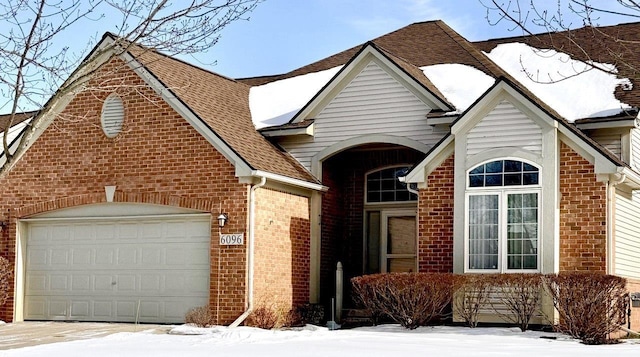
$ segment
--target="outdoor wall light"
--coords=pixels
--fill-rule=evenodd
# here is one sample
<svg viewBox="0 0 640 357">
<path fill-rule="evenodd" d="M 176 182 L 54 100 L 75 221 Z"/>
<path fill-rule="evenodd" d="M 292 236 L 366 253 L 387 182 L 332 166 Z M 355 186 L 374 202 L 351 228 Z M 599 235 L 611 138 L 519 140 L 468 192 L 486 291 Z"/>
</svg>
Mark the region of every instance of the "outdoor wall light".
<svg viewBox="0 0 640 357">
<path fill-rule="evenodd" d="M 227 214 L 223 213 L 221 213 L 217 218 L 219 227 L 221 228 L 224 227 L 228 219 L 228 218 Z"/>
</svg>

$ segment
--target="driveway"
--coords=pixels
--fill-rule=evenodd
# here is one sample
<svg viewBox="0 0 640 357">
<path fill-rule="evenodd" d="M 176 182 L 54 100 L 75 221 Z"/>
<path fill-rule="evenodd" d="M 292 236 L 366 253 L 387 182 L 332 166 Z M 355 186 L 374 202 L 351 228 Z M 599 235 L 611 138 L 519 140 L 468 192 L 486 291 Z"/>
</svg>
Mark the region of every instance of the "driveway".
<svg viewBox="0 0 640 357">
<path fill-rule="evenodd" d="M 105 336 L 120 332 L 140 332 L 165 334 L 174 326 L 166 325 L 107 323 L 63 322 L 20 322 L 14 323 L 0 324 L 0 350 L 4 350 L 66 341 L 79 340 Z"/>
</svg>

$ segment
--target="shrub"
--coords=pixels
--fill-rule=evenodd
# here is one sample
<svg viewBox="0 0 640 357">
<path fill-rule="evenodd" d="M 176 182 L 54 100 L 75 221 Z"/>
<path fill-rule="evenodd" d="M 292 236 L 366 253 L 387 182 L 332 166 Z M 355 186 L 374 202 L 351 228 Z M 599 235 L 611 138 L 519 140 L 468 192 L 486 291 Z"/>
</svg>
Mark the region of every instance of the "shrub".
<svg viewBox="0 0 640 357">
<path fill-rule="evenodd" d="M 438 317 L 443 317 L 446 309 L 451 303 L 454 290 L 459 277 L 452 274 L 442 273 L 391 273 L 387 274 L 378 274 L 356 277 L 351 280 L 357 300 L 361 302 L 374 316 L 387 316 L 404 327 L 410 329 L 414 329 L 427 323 Z"/>
<path fill-rule="evenodd" d="M 251 313 L 247 319 L 246 325 L 266 329 L 270 329 L 288 327 L 303 326 L 305 323 L 303 316 L 298 308 L 291 309 L 288 304 L 281 302 L 268 302 L 267 300 L 263 299 Z"/>
<path fill-rule="evenodd" d="M 579 339 L 586 344 L 601 344 L 613 342 L 610 338 L 611 333 L 616 332 L 620 326 L 624 324 L 626 320 L 625 316 L 627 299 L 626 292 L 626 279 L 610 275 L 587 273 L 565 273 L 557 275 L 552 274 L 544 276 L 544 283 L 553 300 L 554 307 L 558 312 L 559 320 L 555 326 L 556 330 Z"/>
<path fill-rule="evenodd" d="M 276 310 L 271 307 L 261 305 L 253 310 L 249 316 L 247 320 L 247 325 L 264 329 L 272 329 L 276 327 L 278 323 L 279 318 Z"/>
<path fill-rule="evenodd" d="M 214 325 L 214 317 L 209 307 L 210 306 L 203 306 L 190 309 L 185 316 L 185 323 L 190 324 L 200 327 L 208 327 Z"/>
<path fill-rule="evenodd" d="M 315 325 L 323 325 L 324 317 L 324 306 L 320 304 L 304 304 L 296 307 L 296 311 L 301 321 L 300 320 L 301 325 L 307 324 L 307 323 Z"/>
<path fill-rule="evenodd" d="M 473 328 L 477 326 L 478 322 L 478 316 L 481 308 L 488 305 L 489 297 L 494 279 L 493 275 L 478 274 L 461 276 L 461 281 L 456 291 L 456 295 L 453 300 L 456 312 L 465 322 L 469 327 Z"/>
<path fill-rule="evenodd" d="M 6 258 L 0 256 L 0 306 L 3 306 L 5 302 L 9 299 L 10 295 L 9 290 L 12 277 L 12 268 L 9 262 Z"/>
<path fill-rule="evenodd" d="M 495 286 L 494 290 L 497 299 L 490 299 L 490 304 L 496 313 L 506 321 L 517 325 L 523 332 L 527 330 L 531 319 L 536 313 L 540 311 L 540 302 L 542 283 L 542 274 L 517 274 L 506 274 L 494 275 L 492 280 Z M 506 312 L 502 309 L 506 307 Z"/>
</svg>

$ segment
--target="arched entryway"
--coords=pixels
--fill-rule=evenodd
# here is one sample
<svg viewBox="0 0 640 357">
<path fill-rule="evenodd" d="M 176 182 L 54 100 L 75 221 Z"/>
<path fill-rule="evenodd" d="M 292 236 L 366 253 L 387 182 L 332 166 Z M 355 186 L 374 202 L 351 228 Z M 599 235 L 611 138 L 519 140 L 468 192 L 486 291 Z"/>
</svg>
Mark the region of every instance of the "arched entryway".
<svg viewBox="0 0 640 357">
<path fill-rule="evenodd" d="M 321 162 L 322 183 L 330 188 L 322 197 L 321 268 L 321 301 L 328 302 L 335 293 L 335 271 L 337 261 L 342 262 L 344 269 L 344 278 L 346 291 L 344 304 L 348 305 L 351 301 L 348 291 L 350 286 L 349 278 L 364 274 L 391 271 L 416 271 L 415 257 L 416 217 L 417 197 L 406 189 L 396 178 L 405 174 L 406 170 L 425 156 L 422 151 L 400 145 L 388 143 L 370 143 L 360 145 L 340 152 Z"/>
</svg>

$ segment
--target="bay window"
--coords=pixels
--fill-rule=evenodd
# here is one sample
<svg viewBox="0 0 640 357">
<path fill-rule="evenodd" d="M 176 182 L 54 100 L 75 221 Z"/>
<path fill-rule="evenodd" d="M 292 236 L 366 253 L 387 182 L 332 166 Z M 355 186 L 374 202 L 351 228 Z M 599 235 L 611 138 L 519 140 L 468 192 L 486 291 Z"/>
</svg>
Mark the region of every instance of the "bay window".
<svg viewBox="0 0 640 357">
<path fill-rule="evenodd" d="M 531 164 L 516 160 L 496 160 L 478 166 L 469 171 L 467 178 L 466 207 L 466 220 L 465 263 L 467 271 L 490 271 L 494 272 L 517 271 L 539 271 L 540 192 L 539 169 Z"/>
</svg>

